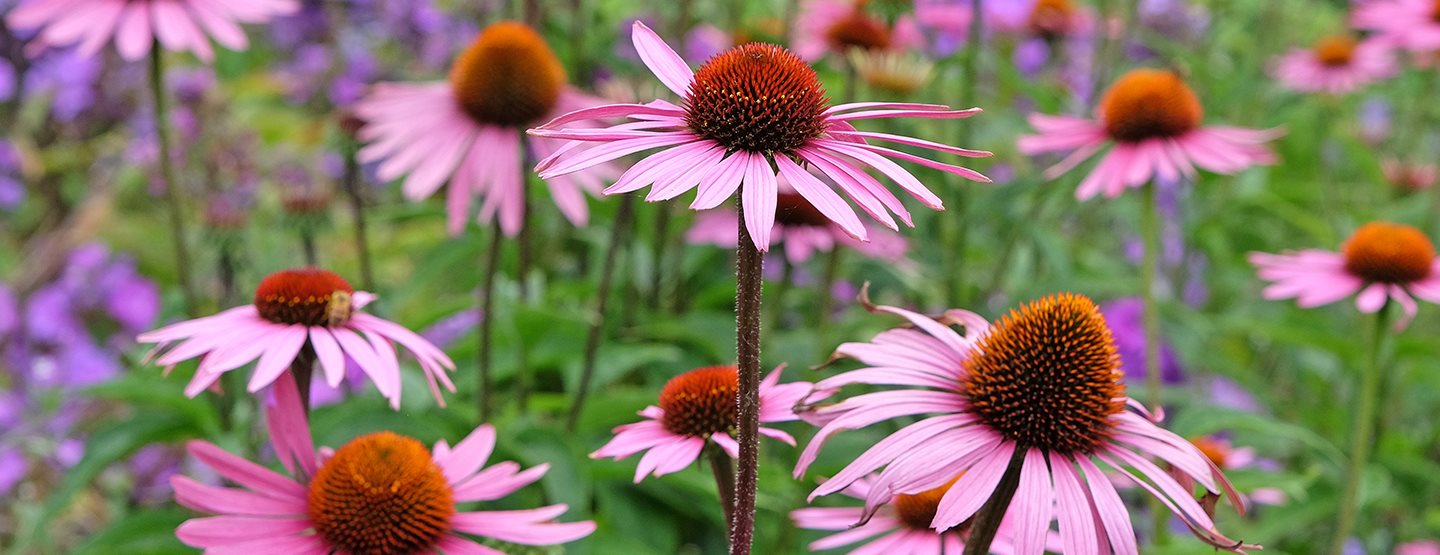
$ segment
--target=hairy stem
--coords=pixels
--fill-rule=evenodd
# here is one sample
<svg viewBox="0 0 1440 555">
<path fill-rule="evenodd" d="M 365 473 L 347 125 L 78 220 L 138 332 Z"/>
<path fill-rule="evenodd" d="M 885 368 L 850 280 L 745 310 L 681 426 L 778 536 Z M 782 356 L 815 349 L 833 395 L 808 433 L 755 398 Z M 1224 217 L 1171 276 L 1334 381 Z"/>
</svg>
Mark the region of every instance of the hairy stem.
<svg viewBox="0 0 1440 555">
<path fill-rule="evenodd" d="M 601 274 L 596 293 L 596 304 L 587 335 L 582 369 L 574 400 L 570 408 L 566 423 L 566 430 L 572 433 L 576 430 L 591 384 L 598 353 L 598 348 L 603 335 L 605 318 L 619 252 L 632 220 L 634 195 L 623 195 L 620 200 L 615 219 L 612 225 L 609 244 L 601 269 Z"/>
<path fill-rule="evenodd" d="M 739 203 L 737 259 L 736 266 L 736 315 L 738 380 L 737 439 L 739 446 L 739 465 L 730 538 L 730 554 L 735 555 L 750 555 L 753 539 L 758 472 L 758 429 L 761 329 L 761 308 L 763 257 L 746 228 L 743 203 Z"/>
</svg>

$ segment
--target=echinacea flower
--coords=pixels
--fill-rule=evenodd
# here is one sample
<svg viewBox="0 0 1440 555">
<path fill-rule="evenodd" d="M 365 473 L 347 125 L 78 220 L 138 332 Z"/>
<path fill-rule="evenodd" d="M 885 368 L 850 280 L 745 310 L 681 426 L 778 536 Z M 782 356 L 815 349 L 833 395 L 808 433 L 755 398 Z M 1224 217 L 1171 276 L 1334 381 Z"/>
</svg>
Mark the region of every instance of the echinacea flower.
<svg viewBox="0 0 1440 555">
<path fill-rule="evenodd" d="M 1254 449 L 1250 447 L 1237 447 L 1228 439 L 1218 434 L 1190 438 L 1191 442 L 1213 463 L 1219 468 L 1226 471 L 1250 469 L 1260 467 L 1265 464 L 1274 465 L 1279 464 L 1272 460 L 1263 460 L 1258 457 Z M 1284 491 L 1274 487 L 1259 487 L 1242 494 L 1247 503 L 1256 503 L 1264 505 L 1280 505 L 1286 503 L 1287 497 Z"/>
<path fill-rule="evenodd" d="M 1301 308 L 1311 308 L 1329 304 L 1355 294 L 1357 308 L 1366 313 L 1375 313 L 1392 301 L 1405 309 L 1406 318 L 1398 323 L 1403 325 L 1418 312 L 1416 297 L 1440 305 L 1440 260 L 1430 239 L 1418 229 L 1407 225 L 1385 222 L 1370 222 L 1357 229 L 1338 252 L 1310 249 L 1282 254 L 1252 253 L 1249 260 L 1258 268 L 1260 278 L 1271 283 L 1262 293 L 1269 300 L 1295 298 Z"/>
<path fill-rule="evenodd" d="M 1025 20 L 1025 28 L 1031 34 L 1047 41 L 1055 41 L 1082 33 L 1091 31 L 1094 26 L 1094 18 L 1091 13 L 1077 6 L 1070 0 L 1034 0 Z"/>
<path fill-rule="evenodd" d="M 735 366 L 717 366 L 697 369 L 679 375 L 667 382 L 661 392 L 658 406 L 648 406 L 639 413 L 645 420 L 615 428 L 612 440 L 591 454 L 591 458 L 623 459 L 642 451 L 646 452 L 638 464 L 634 479 L 636 484 L 651 474 L 657 477 L 683 470 L 697 460 L 707 443 L 714 442 L 732 458 L 738 457 L 738 446 L 732 434 L 736 426 L 738 374 Z M 793 410 L 796 402 L 809 393 L 812 385 L 807 382 L 779 383 L 783 365 L 773 370 L 761 383 L 759 421 L 765 423 L 792 421 L 798 419 Z M 761 426 L 758 431 L 762 434 L 795 446 L 794 438 L 783 431 Z"/>
<path fill-rule="evenodd" d="M 333 272 L 312 268 L 279 271 L 262 280 L 256 290 L 253 304 L 232 308 L 211 316 L 181 322 L 139 335 L 139 342 L 158 344 L 146 357 L 169 369 L 183 361 L 201 357 L 198 369 L 184 391 L 192 398 L 218 381 L 223 374 L 259 360 L 246 388 L 254 393 L 276 381 L 299 358 L 310 364 L 318 360 L 329 386 L 336 387 L 344 379 L 347 357 L 355 362 L 393 406 L 399 408 L 401 383 L 394 342 L 408 349 L 419 363 L 437 400 L 444 406 L 439 386 L 456 391 L 446 371 L 456 367 L 445 353 L 415 333 L 395 323 L 358 311 L 375 299 L 374 294 L 354 290 L 348 282 Z"/>
<path fill-rule="evenodd" d="M 716 208 L 739 189 L 746 227 L 758 249 L 767 251 L 775 215 L 778 170 L 810 204 L 852 236 L 864 241 L 868 234 L 852 209 L 825 181 L 807 172 L 798 162 L 807 163 L 840 188 L 869 215 L 892 229 L 899 229 L 889 212 L 913 227 L 909 213 L 892 193 L 865 170 L 876 168 L 929 208 L 942 209 L 941 200 L 889 156 L 988 183 L 979 172 L 868 143 L 874 140 L 980 158 L 991 154 L 888 133 L 857 131 L 853 121 L 897 117 L 966 118 L 980 109 L 952 110 L 943 105 L 872 102 L 861 102 L 831 106 L 813 69 L 794 54 L 776 45 L 749 43 L 717 55 L 694 72 L 652 30 L 637 22 L 632 36 L 643 60 L 669 89 L 684 99 L 681 106 L 660 99 L 647 104 L 617 104 L 573 112 L 530 131 L 534 135 L 574 141 L 536 166 L 542 177 L 551 178 L 579 171 L 636 152 L 664 148 L 635 164 L 604 192 L 608 194 L 631 192 L 652 185 L 647 201 L 669 200 L 698 187 L 692 210 Z M 599 130 L 568 128 L 567 124 L 607 117 L 629 117 L 636 121 Z M 586 148 L 571 148 L 588 142 L 599 143 Z"/>
<path fill-rule="evenodd" d="M 1440 555 L 1440 541 L 1432 540 L 1418 540 L 1401 544 L 1396 546 L 1395 555 Z"/>
<path fill-rule="evenodd" d="M 1351 24 L 1359 30 L 1374 32 L 1376 40 L 1419 54 L 1429 54 L 1440 48 L 1440 3 L 1433 0 L 1372 0 L 1357 5 L 1352 13 Z"/>
<path fill-rule="evenodd" d="M 284 553 L 289 555 L 446 553 L 451 554 L 504 555 L 499 551 L 477 543 L 475 537 L 526 545 L 556 545 L 586 537 L 595 530 L 594 522 L 552 522 L 568 508 L 564 505 L 518 510 L 462 510 L 460 504 L 498 500 L 540 479 L 549 468 L 544 464 L 522 471 L 518 464 L 508 461 L 484 467 L 496 444 L 495 428 L 482 424 L 452 448 L 442 439 L 430 451 L 415 439 L 387 431 L 360 436 L 331 452 L 314 448 L 294 379 L 287 375 L 275 382 L 273 402 L 265 408 L 272 444 L 289 476 L 234 455 L 205 440 L 188 443 L 188 453 L 240 488 L 210 486 L 180 475 L 171 479 L 179 505 L 218 516 L 190 519 L 175 530 L 181 541 L 210 553 Z"/>
<path fill-rule="evenodd" d="M 1440 174 L 1440 167 L 1432 163 L 1420 163 L 1410 164 L 1395 158 L 1387 158 L 1382 161 L 1382 172 L 1387 182 L 1401 193 L 1415 193 L 1432 187 Z"/>
<path fill-rule="evenodd" d="M 1274 74 L 1281 83 L 1290 89 L 1303 92 L 1319 92 L 1334 95 L 1346 94 L 1375 81 L 1391 76 L 1398 70 L 1389 47 L 1377 41 L 1360 42 L 1350 35 L 1337 35 L 1323 38 L 1310 49 L 1297 48 L 1281 56 L 1274 69 Z"/>
<path fill-rule="evenodd" d="M 837 348 L 835 357 L 855 359 L 870 366 L 820 381 L 815 388 L 826 395 L 847 384 L 906 387 L 855 396 L 840 402 L 812 407 L 806 420 L 824 424 L 801 456 L 794 473 L 802 476 L 826 441 L 839 432 L 902 417 L 922 418 L 881 440 L 814 491 L 811 497 L 834 493 L 879 469 L 866 501 L 866 515 L 895 495 L 926 492 L 961 476 L 941 498 L 930 526 L 940 531 L 964 524 L 989 500 L 1014 460 L 1020 464 L 1018 487 L 1006 515 L 1015 525 L 1009 540 L 1017 555 L 1041 554 L 1051 520 L 1058 521 L 1063 552 L 1137 554 L 1137 543 L 1127 509 L 1099 463 L 1132 481 L 1159 500 L 1201 539 L 1216 548 L 1239 553 L 1253 547 L 1227 538 L 1217 531 L 1211 514 L 1170 473 L 1175 472 L 1199 483 L 1210 495 L 1224 491 L 1244 510 L 1223 474 L 1192 443 L 1156 425 L 1139 403 L 1128 398 L 1113 339 L 1095 303 L 1080 295 L 1059 293 L 1020 307 L 991 325 L 974 313 L 951 309 L 939 320 L 899 308 L 873 305 L 872 310 L 903 316 L 912 326 L 884 331 L 868 343 L 846 343 Z M 1174 470 L 1164 469 L 1151 460 L 1158 458 Z M 964 335 L 952 328 L 953 323 L 965 326 Z"/>
<path fill-rule="evenodd" d="M 915 494 L 897 494 L 867 519 L 863 507 L 810 507 L 792 511 L 791 517 L 797 527 L 805 529 L 835 531 L 839 532 L 808 544 L 812 552 L 834 549 L 868 541 L 866 545 L 853 551 L 858 554 L 957 555 L 962 553 L 968 530 L 966 525 L 938 532 L 930 526 L 942 498 L 958 478 L 936 488 Z M 839 493 L 862 500 L 868 497 L 872 489 L 873 476 L 854 481 Z M 1000 533 L 990 548 L 993 553 L 1011 553 L 1014 548 L 1006 539 L 1013 528 L 1010 520 L 1001 523 Z M 1053 537 L 1049 543 L 1051 550 L 1059 551 L 1058 537 Z"/>
<path fill-rule="evenodd" d="M 547 157 L 558 151 L 556 142 L 540 140 L 522 141 L 522 130 L 558 115 L 601 103 L 568 86 L 563 67 L 540 35 L 520 22 L 501 22 L 488 26 L 455 61 L 448 81 L 417 83 L 380 83 L 355 107 L 356 113 L 365 123 L 358 137 L 368 144 L 357 153 L 361 162 L 379 162 L 377 177 L 388 181 L 407 176 L 401 190 L 411 200 L 425 199 L 449 181 L 446 197 L 449 233 L 460 234 L 471 211 L 472 196 L 483 199 L 478 215 L 482 225 L 498 219 L 503 234 L 513 236 L 520 231 L 525 216 L 526 156 Z M 584 192 L 597 192 L 612 169 L 601 165 L 589 171 L 547 178 L 548 189 L 558 209 L 577 227 L 589 221 Z"/>
<path fill-rule="evenodd" d="M 123 59 L 133 61 L 146 57 L 154 43 L 173 51 L 190 51 L 206 62 L 214 60 L 211 38 L 228 49 L 239 51 L 247 48 L 248 41 L 239 23 L 263 23 L 277 16 L 295 12 L 300 4 L 292 0 L 248 0 L 241 2 L 222 0 L 29 0 L 14 8 L 6 18 L 8 26 L 21 29 L 43 28 L 37 40 L 46 45 L 58 47 L 78 44 L 80 54 L 91 57 L 113 38 L 118 52 Z"/>
<path fill-rule="evenodd" d="M 1172 180 L 1193 176 L 1197 167 L 1223 174 L 1231 174 L 1256 165 L 1273 163 L 1275 155 L 1263 144 L 1279 136 L 1278 131 L 1222 126 L 1202 126 L 1203 111 L 1198 98 L 1177 74 L 1168 70 L 1136 69 L 1122 76 L 1105 92 L 1094 119 L 1033 114 L 1028 118 L 1039 134 L 1019 138 L 1018 147 L 1025 154 L 1073 151 L 1067 158 L 1046 171 L 1045 176 L 1053 180 L 1110 145 L 1114 145 L 1078 187 L 1076 196 L 1083 201 L 1101 193 L 1113 198 L 1128 188 L 1141 187 L 1155 177 Z"/>
<path fill-rule="evenodd" d="M 776 204 L 776 218 L 772 232 L 772 241 L 781 245 L 786 259 L 790 264 L 802 264 L 818 253 L 830 252 L 838 247 L 846 247 L 872 259 L 896 262 L 905 259 L 908 245 L 904 237 L 887 229 L 880 229 L 867 224 L 869 241 L 858 241 L 821 213 L 800 195 L 792 190 L 787 191 L 782 181 Z M 738 245 L 738 213 L 726 210 L 713 210 L 700 214 L 686 234 L 686 241 L 692 244 L 710 244 L 733 249 Z"/>
<path fill-rule="evenodd" d="M 929 81 L 935 64 L 922 55 L 912 52 L 900 52 L 854 49 L 849 52 L 848 57 L 857 76 L 867 85 L 875 90 L 904 96 L 912 94 L 919 90 Z"/>
<path fill-rule="evenodd" d="M 853 49 L 901 51 L 919 46 L 923 41 L 918 27 L 911 16 L 902 16 L 893 27 L 867 11 L 869 0 L 806 0 L 801 5 L 790 43 L 794 53 L 807 61 L 816 61 L 829 52 L 843 56 Z"/>
</svg>

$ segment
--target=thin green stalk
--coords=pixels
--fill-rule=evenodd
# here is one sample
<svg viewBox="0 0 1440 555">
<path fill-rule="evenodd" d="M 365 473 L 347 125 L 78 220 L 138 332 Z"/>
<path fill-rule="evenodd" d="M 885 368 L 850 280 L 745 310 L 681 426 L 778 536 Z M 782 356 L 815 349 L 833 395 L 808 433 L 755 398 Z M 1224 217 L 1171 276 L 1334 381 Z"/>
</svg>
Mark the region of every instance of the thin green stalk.
<svg viewBox="0 0 1440 555">
<path fill-rule="evenodd" d="M 169 229 L 172 239 L 178 281 L 182 290 L 186 315 L 193 317 L 197 315 L 198 301 L 191 276 L 191 259 L 187 244 L 182 199 L 172 165 L 172 145 L 166 118 L 167 113 L 166 98 L 163 81 L 163 50 L 157 40 L 150 48 L 149 83 L 152 92 L 154 124 L 159 150 L 157 154 L 166 197 Z"/>
<path fill-rule="evenodd" d="M 342 176 L 342 186 L 348 198 L 353 220 L 353 235 L 359 263 L 362 284 L 367 291 L 375 291 L 375 282 L 368 244 L 367 224 L 363 194 L 360 187 L 361 174 L 356 156 L 357 143 L 353 139 L 347 136 L 343 141 L 344 170 Z"/>
<path fill-rule="evenodd" d="M 835 309 L 834 287 L 839 278 L 839 271 L 843 255 L 843 249 L 837 243 L 826 256 L 826 262 L 819 287 L 817 291 L 820 297 L 818 305 L 817 338 L 820 345 L 829 345 L 829 334 L 830 322 Z"/>
<path fill-rule="evenodd" d="M 483 283 L 480 289 L 477 309 L 479 314 L 477 361 L 479 370 L 479 377 L 477 387 L 479 413 L 481 422 L 488 422 L 493 414 L 492 361 L 492 337 L 494 289 L 496 277 L 499 271 L 499 253 L 502 246 L 503 233 L 496 218 L 491 230 L 492 237 L 482 270 Z"/>
<path fill-rule="evenodd" d="M 1389 322 L 1390 303 L 1387 303 L 1374 317 L 1368 340 L 1368 352 L 1365 366 L 1362 370 L 1351 433 L 1350 457 L 1346 472 L 1335 530 L 1330 551 L 1331 555 L 1341 555 L 1345 544 L 1353 531 L 1359 509 L 1359 492 L 1375 431 L 1375 417 L 1383 371 L 1381 361 L 1383 344 Z"/>
<path fill-rule="evenodd" d="M 586 340 L 582 370 L 574 399 L 567 417 L 565 429 L 570 433 L 576 430 L 591 384 L 598 353 L 598 348 L 603 335 L 605 318 L 619 251 L 633 219 L 634 195 L 623 195 L 620 200 L 611 232 L 609 245 L 601 268 L 600 281 L 597 288 L 595 313 L 591 315 L 591 321 Z"/>
<path fill-rule="evenodd" d="M 719 445 L 709 441 L 705 447 L 716 483 L 717 491 L 725 521 L 728 529 L 733 523 L 735 483 L 735 472 L 731 458 Z"/>
<path fill-rule="evenodd" d="M 772 305 L 768 327 L 773 330 L 779 330 L 783 326 L 787 295 L 793 286 L 794 265 L 787 259 L 782 259 L 782 275 L 771 297 Z"/>
<path fill-rule="evenodd" d="M 948 245 L 942 252 L 945 281 L 950 284 L 946 289 L 946 306 L 964 306 L 968 301 L 968 292 L 971 284 L 967 282 L 963 260 L 969 244 L 969 188 L 955 175 L 946 173 L 943 178 L 950 193 L 948 197 L 949 209 L 953 214 L 937 214 L 939 222 L 938 236 L 947 239 Z M 977 94 L 981 58 L 983 54 L 984 42 L 981 38 L 984 30 L 984 0 L 973 0 L 972 15 L 959 77 L 958 89 L 960 107 L 973 105 Z M 971 125 L 954 125 L 956 145 L 963 146 L 969 143 L 971 138 Z"/>
<path fill-rule="evenodd" d="M 1153 409 L 1160 406 L 1162 400 L 1159 361 L 1160 324 L 1156 291 L 1160 253 L 1160 228 L 1156 202 L 1156 192 L 1158 185 L 1153 181 L 1142 188 L 1141 233 L 1144 245 L 1141 289 L 1143 304 L 1145 390 L 1146 403 Z M 1169 513 L 1157 499 L 1151 502 L 1153 544 L 1161 546 L 1169 542 L 1168 518 Z"/>
</svg>

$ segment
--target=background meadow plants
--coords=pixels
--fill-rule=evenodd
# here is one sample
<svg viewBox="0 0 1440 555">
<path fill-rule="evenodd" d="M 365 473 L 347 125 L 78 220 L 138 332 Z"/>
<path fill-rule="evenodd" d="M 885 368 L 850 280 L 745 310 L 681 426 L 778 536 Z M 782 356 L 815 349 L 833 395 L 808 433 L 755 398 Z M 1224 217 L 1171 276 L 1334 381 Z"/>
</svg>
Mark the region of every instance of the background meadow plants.
<svg viewBox="0 0 1440 555">
<path fill-rule="evenodd" d="M 700 215 L 672 202 L 648 203 L 588 194 L 589 221 L 578 227 L 556 209 L 536 173 L 527 171 L 526 228 L 500 243 L 472 217 L 459 234 L 448 233 L 444 192 L 417 203 L 357 157 L 355 106 L 376 82 L 444 80 L 454 59 L 490 22 L 529 21 L 558 57 L 572 86 L 609 102 L 645 102 L 666 95 L 631 43 L 632 21 L 644 21 L 694 67 L 738 41 L 768 41 L 806 52 L 831 98 L 938 103 L 985 111 L 969 119 L 898 119 L 859 123 L 861 128 L 991 151 L 993 158 L 963 160 L 995 183 L 976 183 L 914 164 L 902 164 L 945 201 L 946 211 L 930 211 L 905 198 L 916 227 L 900 229 L 904 257 L 882 256 L 844 244 L 797 262 L 778 241 L 766 256 L 761 369 L 787 364 L 786 380 L 815 382 L 858 365 L 821 366 L 842 342 L 865 341 L 900 322 L 868 313 L 856 299 L 864 283 L 875 302 L 933 314 L 958 306 L 994 320 L 1018 305 L 1059 291 L 1079 292 L 1100 302 L 1123 358 L 1130 395 L 1145 402 L 1141 193 L 1078 201 L 1074 190 L 1095 162 L 1053 179 L 1044 172 L 1062 157 L 1024 155 L 1016 145 L 1033 113 L 1090 116 L 1107 85 L 1133 67 L 1166 68 L 1182 76 L 1203 104 L 1205 123 L 1280 130 L 1273 165 L 1152 184 L 1159 217 L 1158 297 L 1165 427 L 1208 448 L 1253 507 L 1243 518 L 1221 509 L 1219 528 L 1272 554 L 1328 552 L 1345 484 L 1370 322 L 1348 299 L 1312 310 L 1265 298 L 1249 253 L 1338 248 L 1363 223 L 1380 220 L 1406 223 L 1440 240 L 1435 53 L 1393 48 L 1394 70 L 1348 92 L 1298 91 L 1276 76 L 1281 55 L 1348 32 L 1353 9 L 1388 0 L 975 0 L 984 15 L 975 26 L 970 0 L 834 2 L 891 26 L 886 48 L 837 52 L 786 23 L 821 21 L 824 2 L 773 0 L 731 2 L 304 0 L 296 12 L 246 27 L 248 50 L 217 49 L 212 63 L 178 51 L 163 54 L 164 112 L 196 306 L 188 308 L 173 250 L 166 181 L 155 168 L 160 154 L 146 59 L 129 63 L 111 46 L 88 56 L 74 48 L 44 47 L 34 31 L 0 24 L 0 553 L 192 553 L 174 536 L 177 525 L 198 515 L 174 501 L 172 475 L 219 485 L 221 477 L 186 454 L 184 442 L 198 438 L 277 469 L 258 396 L 243 395 L 244 381 L 224 382 L 226 394 L 184 395 L 194 361 L 164 377 L 135 336 L 167 324 L 249 303 L 261 279 L 285 268 L 320 265 L 379 297 L 364 310 L 416 331 L 455 360 L 455 389 L 440 407 L 413 358 L 401 357 L 402 398 L 397 412 L 367 379 L 313 387 L 310 423 L 317 447 L 388 429 L 430 444 L 457 441 L 487 421 L 498 434 L 495 459 L 550 467 L 544 478 L 487 508 L 508 509 L 567 503 L 566 520 L 594 520 L 595 533 L 565 546 L 510 548 L 516 553 L 724 553 L 728 537 L 708 462 L 635 484 L 636 461 L 590 458 L 681 372 L 736 362 L 734 249 L 705 238 Z M 1440 308 L 1422 301 L 1413 323 L 1380 341 L 1373 453 L 1360 474 L 1357 519 L 1344 553 L 1440 554 Z M 755 553 L 797 554 L 826 533 L 796 528 L 790 517 L 816 485 L 905 422 L 891 421 L 834 437 L 803 479 L 791 478 L 800 448 L 762 441 Z M 1146 496 L 1125 492 L 1145 554 L 1211 553 L 1176 524 L 1152 517 Z M 491 326 L 489 419 L 480 416 L 480 324 Z M 592 342 L 594 366 L 584 409 L 567 425 Z M 807 443 L 815 427 L 798 421 L 769 424 Z M 601 281 L 610 282 L 607 311 L 596 312 Z M 854 506 L 834 495 L 814 506 Z M 499 244 L 496 273 L 482 264 Z M 491 310 L 475 311 L 485 288 Z M 0 0 L 8 14 L 25 0 Z"/>
</svg>

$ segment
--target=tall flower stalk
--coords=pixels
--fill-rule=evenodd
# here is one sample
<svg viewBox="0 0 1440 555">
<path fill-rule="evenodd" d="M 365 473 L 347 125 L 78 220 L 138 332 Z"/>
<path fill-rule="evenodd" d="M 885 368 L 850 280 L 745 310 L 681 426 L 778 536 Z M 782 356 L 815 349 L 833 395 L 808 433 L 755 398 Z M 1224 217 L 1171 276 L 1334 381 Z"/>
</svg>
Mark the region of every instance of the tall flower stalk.
<svg viewBox="0 0 1440 555">
<path fill-rule="evenodd" d="M 198 308 L 198 301 L 191 274 L 191 258 L 186 237 L 187 233 L 184 216 L 183 201 L 173 167 L 171 139 L 167 119 L 168 112 L 164 87 L 164 76 L 163 51 L 159 46 L 158 42 L 150 49 L 149 84 L 152 94 L 154 124 L 158 150 L 157 157 L 166 197 L 167 217 L 176 267 L 176 275 L 182 291 L 185 313 L 189 316 L 196 316 Z"/>
<path fill-rule="evenodd" d="M 739 197 L 737 276 L 737 350 L 738 372 L 736 420 L 739 459 L 731 534 L 731 554 L 749 555 L 752 543 L 758 458 L 757 441 L 761 328 L 762 253 L 768 250 L 776 215 L 779 175 L 822 214 L 860 242 L 868 240 L 868 233 L 849 203 L 834 190 L 843 190 L 864 212 L 892 229 L 899 228 L 891 214 L 913 226 L 908 210 L 866 169 L 875 168 L 930 208 L 942 209 L 941 200 L 890 158 L 896 158 L 988 183 L 980 173 L 874 144 L 888 142 L 970 157 L 983 157 L 991 154 L 898 135 L 859 131 L 851 121 L 905 117 L 952 119 L 970 117 L 980 110 L 954 110 L 942 105 L 906 103 L 858 102 L 832 106 L 813 69 L 796 55 L 778 46 L 756 43 L 741 45 L 713 57 L 695 72 L 647 26 L 636 22 L 632 35 L 641 58 L 667 88 L 685 100 L 678 105 L 660 99 L 647 104 L 618 104 L 575 111 L 530 131 L 532 135 L 574 141 L 536 166 L 542 178 L 559 177 L 646 150 L 661 149 L 632 166 L 604 193 L 624 193 L 650 187 L 646 201 L 665 201 L 696 190 L 691 209 L 715 209 L 733 195 Z M 578 127 L 577 122 L 624 117 L 636 120 L 601 129 Z M 820 176 L 807 172 L 800 164 L 810 164 Z"/>
<path fill-rule="evenodd" d="M 581 375 L 566 423 L 566 430 L 571 432 L 576 431 L 592 381 L 600 342 L 603 335 L 608 303 L 619 252 L 630 227 L 633 216 L 634 197 L 623 197 L 620 202 L 611 231 L 610 240 L 601 269 L 600 279 L 596 292 L 596 300 L 595 311 L 592 315 L 586 341 Z"/>
<path fill-rule="evenodd" d="M 1389 322 L 1390 304 L 1384 307 L 1374 314 L 1367 339 L 1366 361 L 1359 379 L 1359 386 L 1352 425 L 1349 457 L 1335 529 L 1329 553 L 1333 555 L 1341 555 L 1354 527 L 1359 509 L 1359 489 L 1369 457 L 1376 426 L 1376 415 L 1381 382 L 1383 378 L 1382 353 Z"/>
</svg>

